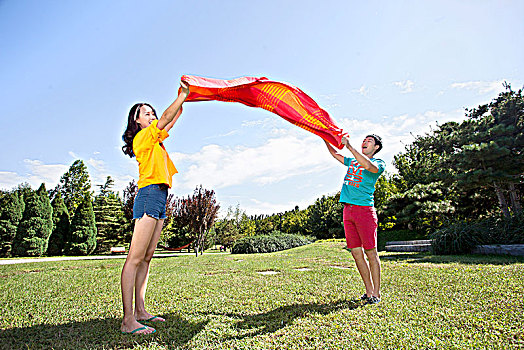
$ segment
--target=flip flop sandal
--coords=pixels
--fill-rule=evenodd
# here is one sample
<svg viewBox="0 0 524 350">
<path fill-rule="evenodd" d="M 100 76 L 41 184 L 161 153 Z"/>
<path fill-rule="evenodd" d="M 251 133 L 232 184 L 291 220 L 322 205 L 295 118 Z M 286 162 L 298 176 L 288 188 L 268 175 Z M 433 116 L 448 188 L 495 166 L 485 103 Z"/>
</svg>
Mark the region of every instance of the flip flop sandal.
<svg viewBox="0 0 524 350">
<path fill-rule="evenodd" d="M 120 333 L 125 334 L 134 334 L 139 331 L 148 329 L 150 327 L 144 326 L 142 327 L 137 328 L 130 332 L 125 332 L 123 331 Z M 147 334 L 152 334 L 156 332 L 156 329 L 153 329 L 153 332 Z M 144 333 L 140 333 L 138 334 L 142 334 Z"/>
<path fill-rule="evenodd" d="M 154 320 L 160 317 L 156 316 L 152 316 L 151 318 L 144 320 L 136 320 L 139 322 L 155 322 Z M 165 322 L 163 321 L 156 321 L 159 322 Z"/>
</svg>

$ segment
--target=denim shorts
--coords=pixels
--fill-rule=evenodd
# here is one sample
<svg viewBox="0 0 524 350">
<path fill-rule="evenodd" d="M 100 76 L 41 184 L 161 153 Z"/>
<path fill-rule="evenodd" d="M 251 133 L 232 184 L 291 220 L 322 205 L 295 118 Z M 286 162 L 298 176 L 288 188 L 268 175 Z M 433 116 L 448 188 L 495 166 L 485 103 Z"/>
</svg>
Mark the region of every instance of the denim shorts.
<svg viewBox="0 0 524 350">
<path fill-rule="evenodd" d="M 133 219 L 141 219 L 145 214 L 156 219 L 166 219 L 166 204 L 168 192 L 168 186 L 164 184 L 152 184 L 139 189 L 134 201 L 133 210 Z"/>
</svg>

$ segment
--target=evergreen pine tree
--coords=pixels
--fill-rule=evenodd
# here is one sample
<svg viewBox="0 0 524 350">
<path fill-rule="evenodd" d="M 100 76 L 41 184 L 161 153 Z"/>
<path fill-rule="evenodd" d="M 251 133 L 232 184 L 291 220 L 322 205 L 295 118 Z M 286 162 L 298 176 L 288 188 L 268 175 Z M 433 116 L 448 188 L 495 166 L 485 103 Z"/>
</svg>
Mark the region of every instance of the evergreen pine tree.
<svg viewBox="0 0 524 350">
<path fill-rule="evenodd" d="M 0 191 L 0 257 L 11 257 L 11 252 L 13 240 L 16 234 L 18 224 L 22 217 L 24 205 L 21 195 L 16 191 L 7 192 L 3 191 Z"/>
<path fill-rule="evenodd" d="M 503 92 L 492 102 L 469 111 L 468 119 L 463 122 L 458 130 L 451 135 L 451 139 L 457 150 L 450 155 L 445 166 L 454 167 L 459 170 L 451 180 L 457 181 L 459 185 L 466 189 L 487 187 L 492 189 L 497 197 L 500 209 L 506 217 L 510 217 L 510 210 L 516 213 L 522 211 L 522 207 L 516 187 L 522 185 L 524 169 L 524 154 L 522 150 L 524 146 L 524 99 L 522 95 L 522 90 L 514 91 L 506 84 L 507 91 Z"/>
<path fill-rule="evenodd" d="M 17 228 L 17 232 L 13 242 L 13 255 L 20 256 L 42 256 L 47 250 L 48 242 L 52 229 L 52 209 L 48 195 L 43 183 L 36 192 L 27 192 L 25 199 L 25 209 L 21 220 Z"/>
<path fill-rule="evenodd" d="M 88 255 L 92 253 L 96 246 L 96 233 L 97 233 L 94 214 L 90 196 L 86 196 L 78 207 L 71 222 L 69 239 L 65 242 L 64 249 L 64 253 L 67 255 Z"/>
<path fill-rule="evenodd" d="M 100 189 L 100 193 L 95 198 L 93 207 L 98 234 L 97 235 L 97 250 L 100 251 L 108 250 L 110 247 L 124 244 L 124 230 L 126 222 L 123 212 L 121 198 L 111 190 L 114 183 L 113 179 L 109 176 L 108 176 L 104 185 L 99 185 Z"/>
<path fill-rule="evenodd" d="M 52 202 L 53 214 L 53 230 L 49 240 L 47 255 L 51 256 L 62 255 L 63 250 L 65 242 L 69 239 L 70 221 L 70 217 L 64 202 L 59 191 L 55 196 Z"/>
<path fill-rule="evenodd" d="M 62 175 L 59 183 L 52 192 L 52 195 L 56 195 L 56 193 L 60 192 L 70 215 L 75 212 L 77 208 L 86 196 L 91 196 L 91 184 L 86 166 L 82 160 L 76 160 L 70 167 L 68 171 Z"/>
</svg>

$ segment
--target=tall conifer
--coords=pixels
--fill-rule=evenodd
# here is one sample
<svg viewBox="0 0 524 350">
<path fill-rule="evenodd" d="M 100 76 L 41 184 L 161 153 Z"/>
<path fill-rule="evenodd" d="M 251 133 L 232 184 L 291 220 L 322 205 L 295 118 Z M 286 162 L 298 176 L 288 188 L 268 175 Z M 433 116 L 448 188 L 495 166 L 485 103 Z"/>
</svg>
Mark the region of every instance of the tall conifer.
<svg viewBox="0 0 524 350">
<path fill-rule="evenodd" d="M 24 204 L 20 194 L 16 191 L 7 192 L 1 191 L 0 194 L 0 257 L 11 257 L 11 252 L 13 240 L 16 234 L 18 224 L 22 217 Z"/>
<path fill-rule="evenodd" d="M 60 255 L 62 254 L 65 242 L 69 239 L 70 221 L 70 217 L 60 192 L 55 195 L 55 196 L 52 202 L 53 214 L 53 230 L 49 240 L 47 255 L 52 256 Z"/>
<path fill-rule="evenodd" d="M 86 196 L 78 207 L 71 222 L 70 232 L 71 232 L 69 239 L 65 242 L 64 251 L 65 255 L 88 255 L 92 253 L 96 246 L 96 233 L 97 233 L 94 213 L 91 201 L 90 196 Z"/>
<path fill-rule="evenodd" d="M 68 171 L 63 174 L 58 185 L 51 191 L 53 196 L 54 195 L 59 192 L 61 193 L 68 211 L 71 216 L 86 196 L 91 196 L 91 184 L 87 168 L 82 160 L 76 160 L 70 167 Z"/>
<path fill-rule="evenodd" d="M 97 230 L 97 250 L 102 251 L 106 250 L 113 246 L 124 244 L 124 228 L 127 226 L 122 207 L 123 206 L 120 197 L 111 190 L 114 183 L 113 179 L 109 176 L 108 176 L 104 185 L 99 185 L 100 189 L 100 193 L 95 198 L 93 208 L 95 215 Z"/>
<path fill-rule="evenodd" d="M 21 220 L 17 228 L 17 232 L 13 242 L 13 255 L 20 256 L 43 256 L 47 250 L 48 242 L 52 229 L 52 209 L 48 195 L 43 183 L 37 191 L 27 193 L 25 197 L 25 209 Z"/>
</svg>

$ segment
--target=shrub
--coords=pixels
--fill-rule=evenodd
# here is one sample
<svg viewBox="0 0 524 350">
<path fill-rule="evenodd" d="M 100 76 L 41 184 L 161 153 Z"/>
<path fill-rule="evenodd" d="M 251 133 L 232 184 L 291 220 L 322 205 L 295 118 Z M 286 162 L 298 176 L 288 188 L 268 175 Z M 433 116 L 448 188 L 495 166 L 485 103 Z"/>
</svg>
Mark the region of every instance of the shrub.
<svg viewBox="0 0 524 350">
<path fill-rule="evenodd" d="M 512 216 L 508 219 L 501 217 L 490 218 L 476 222 L 462 222 L 453 224 L 437 231 L 431 235 L 432 243 L 432 247 L 435 254 L 457 254 L 470 252 L 476 245 L 489 244 L 524 244 L 524 213 L 519 213 Z"/>
<path fill-rule="evenodd" d="M 278 231 L 277 232 L 273 231 L 270 235 L 259 235 L 250 237 L 246 237 L 236 241 L 232 248 L 231 252 L 234 254 L 241 254 L 264 253 L 274 252 L 288 249 L 308 244 L 311 243 L 305 237 L 292 234 L 283 234 Z"/>
<path fill-rule="evenodd" d="M 468 253 L 478 244 L 479 244 L 477 231 L 478 231 L 480 225 L 466 222 L 460 222 L 448 226 L 434 232 L 430 237 L 432 240 L 432 247 L 433 253 L 441 255 L 452 254 L 459 254 Z"/>
<path fill-rule="evenodd" d="M 503 242 L 506 242 L 506 244 L 524 244 L 524 211 L 519 213 L 515 214 L 509 219 L 499 218 L 497 227 L 499 235 Z"/>
</svg>

